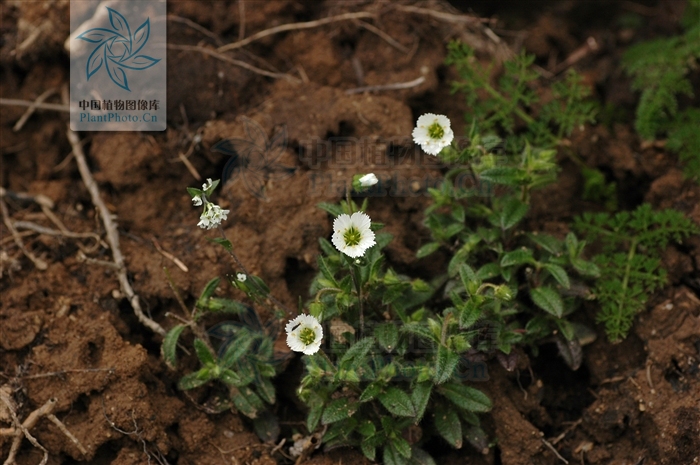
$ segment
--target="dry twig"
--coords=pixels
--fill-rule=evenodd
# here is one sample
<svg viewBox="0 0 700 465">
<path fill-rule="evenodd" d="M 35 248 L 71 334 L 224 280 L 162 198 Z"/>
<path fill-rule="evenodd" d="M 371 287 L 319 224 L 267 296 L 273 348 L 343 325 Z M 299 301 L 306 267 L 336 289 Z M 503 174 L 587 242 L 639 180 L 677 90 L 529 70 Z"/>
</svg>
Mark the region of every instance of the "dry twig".
<svg viewBox="0 0 700 465">
<path fill-rule="evenodd" d="M 166 258 L 170 260 L 178 266 L 183 272 L 188 272 L 188 268 L 183 262 L 173 255 L 163 250 L 156 238 L 152 236 L 151 240 L 157 251 Z"/>
<path fill-rule="evenodd" d="M 542 443 L 550 449 L 556 456 L 559 459 L 568 465 L 569 463 L 565 458 L 560 455 L 560 454 L 553 445 L 543 438 L 541 438 Z"/>
<path fill-rule="evenodd" d="M 195 22 L 187 18 L 182 17 L 172 14 L 168 14 L 166 19 L 176 22 L 182 23 L 210 38 L 219 46 L 223 44 L 219 36 Z"/>
<path fill-rule="evenodd" d="M 397 49 L 406 54 L 410 53 L 410 50 L 394 39 L 391 36 L 375 26 L 371 24 L 364 21 L 357 21 L 357 25 L 358 24 L 369 31 L 375 34 L 385 41 L 393 47 Z"/>
<path fill-rule="evenodd" d="M 38 103 L 34 101 L 30 101 L 17 99 L 12 99 L 0 98 L 0 105 L 11 106 L 19 106 L 32 107 L 36 109 L 50 110 L 70 113 L 70 109 L 69 105 L 61 104 L 42 103 Z"/>
<path fill-rule="evenodd" d="M 13 127 L 13 131 L 16 132 L 20 131 L 21 129 L 34 112 L 39 104 L 42 104 L 45 100 L 53 95 L 57 92 L 57 88 L 51 88 L 43 93 L 34 101 L 33 105 L 30 105 L 26 111 Z"/>
<path fill-rule="evenodd" d="M 411 81 L 399 83 L 395 83 L 382 85 L 368 86 L 355 88 L 346 90 L 345 93 L 349 95 L 361 93 L 365 92 L 369 92 L 389 90 L 400 90 L 415 87 L 421 85 L 425 81 L 425 77 L 422 76 L 418 78 Z"/>
<path fill-rule="evenodd" d="M 440 20 L 453 23 L 476 24 L 490 23 L 492 20 L 475 16 L 460 14 L 455 14 L 407 5 L 394 4 L 392 8 L 405 12 L 430 16 Z"/>
<path fill-rule="evenodd" d="M 372 18 L 376 15 L 368 12 L 356 12 L 354 13 L 347 13 L 318 20 L 313 21 L 287 24 L 282 25 L 261 31 L 249 37 L 230 44 L 225 45 L 219 48 L 218 52 L 224 52 L 237 49 L 268 36 L 292 30 L 300 30 L 314 28 L 335 22 L 363 18 Z"/>
<path fill-rule="evenodd" d="M 270 72 L 256 67 L 245 62 L 231 58 L 214 50 L 199 46 L 176 44 L 168 44 L 168 49 L 187 51 L 196 51 L 213 57 L 224 62 L 232 64 L 248 70 L 257 74 L 277 79 L 284 79 L 293 82 L 299 82 L 299 80 L 286 74 Z"/>
<path fill-rule="evenodd" d="M 28 415 L 24 422 L 20 422 L 16 412 L 14 403 L 11 398 L 7 389 L 0 389 L 0 402 L 2 402 L 10 415 L 14 426 L 10 428 L 0 429 L 0 435 L 13 437 L 9 453 L 3 465 L 11 465 L 15 463 L 15 458 L 19 450 L 23 437 L 30 441 L 34 447 L 43 451 L 43 458 L 39 465 L 45 465 L 49 457 L 48 452 L 36 439 L 28 430 L 31 430 L 42 417 L 46 417 L 51 421 L 73 442 L 83 455 L 87 455 L 88 452 L 77 439 L 53 413 L 57 400 L 54 398 L 50 399 L 40 407 L 35 410 Z"/>
<path fill-rule="evenodd" d="M 37 257 L 25 247 L 18 232 L 15 228 L 11 219 L 6 205 L 4 199 L 0 196 L 0 211 L 1 211 L 4 223 L 10 232 L 16 244 L 27 258 L 33 262 L 37 269 L 42 270 L 46 270 L 48 267 L 47 263 Z"/>
<path fill-rule="evenodd" d="M 128 299 L 139 321 L 154 332 L 163 336 L 167 333 L 158 323 L 146 316 L 141 307 L 138 295 L 134 291 L 129 281 L 123 255 L 122 255 L 117 227 L 112 218 L 111 214 L 100 195 L 99 189 L 89 169 L 78 135 L 68 127 L 67 136 L 72 148 L 83 181 L 91 196 L 92 201 L 99 212 L 106 232 L 108 242 L 112 251 L 113 261 L 117 268 L 117 274 L 122 292 Z"/>
</svg>

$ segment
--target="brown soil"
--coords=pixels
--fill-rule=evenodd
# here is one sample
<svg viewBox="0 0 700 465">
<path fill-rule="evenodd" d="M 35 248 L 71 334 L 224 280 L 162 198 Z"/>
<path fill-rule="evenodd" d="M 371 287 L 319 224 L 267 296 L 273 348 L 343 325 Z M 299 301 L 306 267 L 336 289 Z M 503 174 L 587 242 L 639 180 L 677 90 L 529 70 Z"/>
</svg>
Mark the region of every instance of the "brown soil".
<svg viewBox="0 0 700 465">
<path fill-rule="evenodd" d="M 245 36 L 273 26 L 362 10 L 378 14 L 372 23 L 400 44 L 394 46 L 368 29 L 349 21 L 267 37 L 230 56 L 263 68 L 289 72 L 298 82 L 267 78 L 199 52 L 168 51 L 168 130 L 162 133 L 82 133 L 91 168 L 109 210 L 116 215 L 129 278 L 146 311 L 166 329 L 175 323 L 165 315 L 180 310 L 163 270 L 165 266 L 189 305 L 210 278 L 232 272 L 234 265 L 204 238 L 212 235 L 196 227 L 197 215 L 184 188 L 200 184 L 176 155 L 190 151 L 189 160 L 202 177 L 219 178 L 227 159 L 209 148 L 223 138 L 244 138 L 244 116 L 256 121 L 269 137 L 286 127 L 288 144 L 276 162 L 295 169 L 286 175 L 265 178 L 263 199 L 254 196 L 245 177 L 234 177 L 216 197 L 231 213 L 225 229 L 250 272 L 262 276 L 279 299 L 294 309 L 299 295 L 304 296 L 319 253 L 317 238 L 330 236 L 330 219 L 314 205 L 321 201 L 337 201 L 346 180 L 356 173 L 375 171 L 390 194 L 371 201 L 369 213 L 396 237 L 388 249 L 389 262 L 404 273 L 427 277 L 444 266 L 444 256 L 416 262 L 415 251 L 429 236 L 422 224 L 426 188 L 442 174 L 432 159 L 404 149 L 417 116 L 428 110 L 460 122 L 467 108 L 447 91 L 453 72 L 443 65 L 445 40 L 461 37 L 483 52 L 504 53 L 480 28 L 395 10 L 388 2 L 247 1 L 245 12 Z M 249 421 L 231 411 L 210 415 L 200 404 L 205 398 L 189 397 L 176 389 L 178 377 L 197 363 L 189 356 L 177 372 L 167 369 L 160 356 L 160 339 L 137 321 L 112 269 L 80 258 L 109 261 L 112 255 L 104 242 L 40 234 L 24 235 L 24 246 L 49 266 L 40 271 L 20 252 L 4 223 L 0 228 L 0 387 L 8 388 L 21 420 L 52 397 L 58 400 L 53 412 L 87 450 L 87 456 L 46 417 L 30 431 L 49 452 L 49 465 L 79 462 L 122 465 L 160 461 L 172 464 L 289 464 L 274 445 L 259 441 Z M 606 464 L 692 464 L 700 460 L 700 238 L 695 237 L 683 248 L 669 247 L 664 257 L 671 284 L 652 298 L 628 339 L 613 346 L 602 335 L 585 349 L 584 365 L 573 373 L 547 344 L 535 360 L 523 354 L 511 373 L 494 361 L 484 388 L 496 405 L 484 423 L 495 445 L 486 456 L 469 447 L 449 452 L 438 443 L 428 446 L 440 463 L 505 465 L 575 463 Z M 474 2 L 481 13 L 505 18 L 493 27 L 513 47 L 525 46 L 545 69 L 561 63 L 591 36 L 600 46 L 576 64 L 606 109 L 602 124 L 575 132 L 570 145 L 586 164 L 603 170 L 620 188 L 619 204 L 626 209 L 645 201 L 683 211 L 700 224 L 700 187 L 682 178 L 676 158 L 659 146 L 643 146 L 631 126 L 635 97 L 618 61 L 628 43 L 675 31 L 684 2 L 664 1 L 641 4 L 578 0 L 524 8 L 505 2 Z M 65 159 L 71 151 L 64 116 L 40 110 L 17 133 L 11 129 L 26 109 L 3 105 L 0 185 L 11 192 L 48 196 L 55 205 L 53 211 L 71 232 L 105 234 L 74 161 Z M 34 100 L 47 89 L 66 85 L 65 55 L 69 2 L 4 2 L 0 8 L 0 90 L 3 98 Z M 597 206 L 581 201 L 582 179 L 574 163 L 564 158 L 559 183 L 537 193 L 529 222 L 542 230 L 561 235 L 574 215 Z M 237 40 L 241 14 L 236 2 L 170 2 L 168 12 L 210 29 L 224 44 Z M 277 381 L 286 451 L 301 414 L 289 386 L 299 365 L 294 363 Z M 55 227 L 36 204 L 6 195 L 9 219 Z M 322 465 L 367 463 L 357 451 L 318 451 L 304 463 Z M 170 43 L 213 45 L 213 40 L 181 22 L 171 21 L 169 28 Z M 361 86 L 410 81 L 423 75 L 425 82 L 409 89 L 347 95 L 345 90 Z M 364 151 L 316 145 L 334 135 L 358 139 L 373 149 Z M 42 452 L 25 440 L 16 459 L 19 465 L 40 463 Z M 640 14 L 647 27 L 637 30 L 624 28 L 622 18 Z M 160 253 L 153 240 L 188 266 L 186 273 Z M 0 458 L 9 454 L 11 439 L 0 434 Z M 7 409 L 0 404 L 0 429 L 10 426 Z M 592 323 L 595 308 L 582 317 Z"/>
</svg>

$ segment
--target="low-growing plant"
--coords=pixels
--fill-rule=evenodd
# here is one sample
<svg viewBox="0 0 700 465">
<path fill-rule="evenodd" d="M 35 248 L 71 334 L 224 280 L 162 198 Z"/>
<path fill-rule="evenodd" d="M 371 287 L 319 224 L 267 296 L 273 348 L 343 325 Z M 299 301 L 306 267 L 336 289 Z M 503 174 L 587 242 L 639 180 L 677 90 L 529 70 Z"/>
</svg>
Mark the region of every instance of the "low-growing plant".
<svg viewBox="0 0 700 465">
<path fill-rule="evenodd" d="M 641 137 L 647 140 L 652 140 L 663 135 L 667 136 L 667 148 L 678 153 L 687 176 L 700 179 L 700 133 L 697 129 L 700 118 L 700 107 L 687 105 L 679 105 L 679 96 L 694 97 L 690 73 L 697 73 L 698 63 L 700 56 L 700 0 L 690 0 L 684 18 L 684 33 L 675 36 L 643 42 L 630 48 L 623 57 L 623 66 L 632 77 L 632 88 L 641 93 L 636 112 L 635 128 Z"/>
<path fill-rule="evenodd" d="M 412 134 L 416 144 L 445 164 L 444 181 L 428 191 L 432 202 L 425 212 L 425 223 L 432 238 L 416 252 L 419 259 L 441 252 L 445 269 L 427 280 L 404 275 L 391 268 L 383 251 L 393 238 L 368 216 L 368 199 L 358 206 L 355 200 L 379 180 L 374 174 L 355 174 L 344 201 L 318 205 L 333 217 L 333 236 L 319 239 L 318 273 L 312 281 L 308 300 L 285 326 L 288 348 L 303 353 L 305 370 L 295 392 L 308 409 L 305 424 L 307 436 L 317 435 L 326 447 L 355 446 L 368 458 L 389 465 L 428 465 L 436 463 L 423 446 L 435 436 L 460 449 L 466 441 L 482 453 L 490 448 L 479 415 L 492 409 L 491 399 L 472 383 L 487 378 L 485 360 L 494 357 L 508 370 L 515 369 L 519 345 L 536 356 L 541 343 L 555 342 L 563 359 L 575 370 L 581 363 L 581 346 L 590 341 L 590 331 L 574 315 L 585 299 L 599 299 L 602 309 L 599 317 L 613 341 L 625 336 L 635 314 L 644 303 L 645 293 L 664 281 L 658 260 L 649 254 L 697 230 L 676 211 L 652 212 L 648 205 L 631 214 L 582 216 L 575 225 L 587 240 L 603 239 L 602 253 L 589 262 L 584 251 L 587 244 L 572 231 L 560 238 L 530 230 L 527 218 L 533 191 L 557 180 L 556 156 L 562 140 L 576 127 L 593 119 L 594 106 L 586 99 L 588 92 L 574 72 L 554 84 L 549 102 L 541 102 L 532 57 L 522 54 L 505 63 L 502 76 L 492 85 L 490 70 L 480 66 L 468 46 L 452 42 L 447 62 L 456 66 L 463 80 L 454 87 L 466 95 L 471 122 L 466 143 L 457 144 L 448 117 L 428 113 L 420 117 Z M 193 346 L 201 367 L 179 380 L 180 389 L 220 385 L 227 391 L 221 407 L 232 406 L 252 419 L 260 437 L 272 438 L 279 427 L 269 408 L 277 399 L 271 381 L 284 357 L 275 355 L 273 348 L 282 307 L 261 279 L 249 274 L 237 258 L 220 225 L 229 213 L 208 200 L 218 182 L 207 181 L 202 190 L 189 188 L 194 205 L 203 207 L 199 227 L 220 230 L 222 238 L 213 240 L 231 255 L 239 272 L 228 280 L 247 295 L 250 305 L 216 296 L 219 279 L 211 280 L 197 301 L 192 312 L 168 333 L 163 344 L 164 358 L 174 367 L 178 342 L 186 328 L 194 334 Z M 265 305 L 275 316 L 265 327 L 253 309 Z M 590 182 L 597 194 L 612 197 L 609 186 L 597 178 Z M 210 316 L 227 313 L 237 318 L 205 328 Z M 603 277 L 590 291 L 588 281 Z M 618 253 L 619 245 L 627 245 L 627 253 Z M 295 443 L 290 452 L 302 454 Z"/>
<path fill-rule="evenodd" d="M 533 65 L 536 57 L 523 52 L 503 62 L 497 79 L 493 80 L 494 65 L 484 66 L 478 61 L 472 48 L 460 41 L 452 41 L 448 47 L 447 65 L 454 65 L 461 79 L 452 84 L 453 93 L 460 92 L 465 96 L 467 107 L 466 122 L 473 122 L 479 135 L 494 133 L 502 136 L 504 148 L 510 153 L 519 153 L 527 144 L 541 148 L 553 148 L 575 128 L 593 121 L 596 111 L 596 104 L 589 99 L 590 89 L 583 84 L 580 76 L 571 69 L 563 79 L 551 83 L 551 100 L 544 102 L 538 88 L 541 77 Z"/>
<path fill-rule="evenodd" d="M 680 212 L 673 210 L 653 211 L 649 204 L 643 204 L 632 212 L 606 213 L 586 213 L 576 218 L 574 225 L 588 240 L 599 242 L 601 246 L 601 252 L 595 255 L 593 259 L 601 271 L 601 278 L 597 281 L 593 291 L 601 307 L 597 315 L 598 322 L 604 324 L 608 338 L 615 343 L 626 337 L 632 325 L 635 315 L 643 309 L 651 293 L 666 284 L 666 271 L 661 266 L 660 255 L 671 242 L 678 243 L 690 235 L 700 233 L 700 229 Z"/>
<path fill-rule="evenodd" d="M 264 326 L 254 308 L 241 302 L 215 295 L 221 280 L 217 277 L 209 281 L 195 303 L 191 312 L 187 312 L 182 300 L 177 296 L 186 315 L 175 317 L 181 322 L 168 331 L 162 345 L 162 353 L 167 364 L 172 368 L 177 367 L 177 346 L 182 343 L 184 331 L 190 331 L 194 337 L 192 344 L 200 365 L 199 369 L 183 376 L 178 383 L 179 389 L 188 390 L 208 384 L 218 383 L 223 390 L 222 395 L 212 396 L 216 400 L 208 408 L 219 412 L 233 407 L 253 421 L 256 431 L 264 439 L 271 439 L 278 427 L 268 408 L 275 403 L 276 393 L 271 381 L 284 358 L 273 352 L 274 342 L 279 332 L 276 318 Z M 208 180 L 201 189 L 187 188 L 195 206 L 204 206 L 199 225 L 205 229 L 220 228 L 221 221 L 226 219 L 228 211 L 208 200 L 220 182 Z M 270 305 L 270 290 L 259 277 L 243 272 L 228 277 L 232 286 L 243 291 L 254 305 Z M 221 230 L 222 237 L 212 240 L 230 253 L 238 264 L 242 266 L 233 252 L 233 247 Z M 237 320 L 225 320 L 206 328 L 207 320 L 216 315 L 226 316 Z"/>
</svg>

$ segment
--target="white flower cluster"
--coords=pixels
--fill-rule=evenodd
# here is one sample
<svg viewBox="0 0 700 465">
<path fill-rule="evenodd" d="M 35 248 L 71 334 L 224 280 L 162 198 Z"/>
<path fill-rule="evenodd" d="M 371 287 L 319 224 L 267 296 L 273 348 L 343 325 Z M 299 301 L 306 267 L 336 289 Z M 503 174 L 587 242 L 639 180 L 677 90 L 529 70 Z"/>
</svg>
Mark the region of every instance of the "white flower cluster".
<svg viewBox="0 0 700 465">
<path fill-rule="evenodd" d="M 211 202 L 207 202 L 203 212 L 200 217 L 200 222 L 196 225 L 203 229 L 211 229 L 219 226 L 221 222 L 226 220 L 229 210 L 224 210 L 219 206 Z"/>
<path fill-rule="evenodd" d="M 451 122 L 446 116 L 428 113 L 419 117 L 412 134 L 415 143 L 420 145 L 425 152 L 431 155 L 438 155 L 442 149 L 450 144 L 454 138 L 454 134 L 451 128 Z"/>
<path fill-rule="evenodd" d="M 219 206 L 207 200 L 206 196 L 206 192 L 211 189 L 214 183 L 211 178 L 208 178 L 206 183 L 203 184 L 201 193 L 192 197 L 193 206 L 200 206 L 204 205 L 204 208 L 197 226 L 204 229 L 211 229 L 219 226 L 221 222 L 226 220 L 227 216 L 230 211 L 223 209 Z"/>
<path fill-rule="evenodd" d="M 307 355 L 311 355 L 317 352 L 320 348 L 323 336 L 323 330 L 319 322 L 314 316 L 302 314 L 288 322 L 285 328 L 287 335 L 286 343 L 293 351 L 302 352 Z"/>
</svg>

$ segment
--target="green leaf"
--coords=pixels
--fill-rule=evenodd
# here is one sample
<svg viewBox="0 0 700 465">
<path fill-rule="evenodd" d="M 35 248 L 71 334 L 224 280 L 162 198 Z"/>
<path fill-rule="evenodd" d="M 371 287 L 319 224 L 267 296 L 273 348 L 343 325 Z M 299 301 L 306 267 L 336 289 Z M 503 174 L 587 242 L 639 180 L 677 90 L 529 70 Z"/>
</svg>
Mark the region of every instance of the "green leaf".
<svg viewBox="0 0 700 465">
<path fill-rule="evenodd" d="M 175 368 L 177 363 L 177 358 L 176 349 L 178 340 L 181 334 L 186 327 L 185 325 L 175 325 L 166 335 L 163 341 L 162 348 L 162 353 L 167 365 L 171 368 Z"/>
<path fill-rule="evenodd" d="M 198 358 L 203 365 L 216 364 L 216 360 L 214 356 L 207 346 L 203 341 L 199 339 L 195 339 L 194 344 L 195 350 Z"/>
<path fill-rule="evenodd" d="M 418 258 L 422 258 L 427 256 L 433 253 L 439 249 L 440 245 L 440 243 L 436 242 L 430 242 L 420 247 L 416 254 L 417 259 Z"/>
<path fill-rule="evenodd" d="M 374 337 L 368 337 L 362 339 L 351 346 L 343 356 L 338 363 L 338 366 L 343 368 L 350 369 L 357 368 L 372 348 L 375 342 Z"/>
<path fill-rule="evenodd" d="M 419 448 L 414 446 L 412 450 L 411 458 L 408 465 L 436 465 L 436 464 L 432 457 L 428 453 L 423 450 Z"/>
<path fill-rule="evenodd" d="M 352 402 L 347 398 L 341 398 L 332 400 L 324 410 L 322 415 L 321 422 L 325 425 L 332 424 L 350 417 L 357 411 L 357 402 Z"/>
<path fill-rule="evenodd" d="M 257 388 L 257 392 L 260 397 L 266 402 L 272 406 L 275 402 L 276 398 L 276 394 L 274 386 L 270 379 L 264 378 L 258 381 Z"/>
<path fill-rule="evenodd" d="M 253 422 L 253 426 L 256 433 L 260 440 L 269 443 L 274 443 L 277 439 L 280 433 L 280 428 L 277 416 L 268 410 L 266 410 L 257 415 Z"/>
<path fill-rule="evenodd" d="M 221 367 L 226 368 L 230 367 L 242 357 L 249 349 L 253 341 L 253 338 L 249 336 L 243 336 L 238 338 L 229 345 L 221 360 L 220 365 Z"/>
<path fill-rule="evenodd" d="M 488 438 L 484 431 L 477 425 L 467 428 L 464 432 L 464 436 L 471 445 L 478 451 L 483 454 L 487 454 L 489 449 Z"/>
<path fill-rule="evenodd" d="M 402 436 L 396 436 L 391 439 L 391 444 L 398 453 L 405 458 L 408 459 L 411 457 L 411 448 L 409 443 Z"/>
<path fill-rule="evenodd" d="M 542 266 L 550 273 L 561 286 L 567 289 L 571 288 L 570 287 L 570 281 L 568 275 L 565 270 L 561 266 L 551 263 L 547 263 Z"/>
<path fill-rule="evenodd" d="M 177 387 L 181 390 L 187 390 L 195 388 L 200 386 L 206 383 L 211 379 L 209 369 L 203 368 L 196 372 L 190 373 L 184 376 L 180 380 Z"/>
<path fill-rule="evenodd" d="M 374 461 L 375 461 L 376 455 L 376 447 L 368 442 L 369 441 L 361 441 L 360 443 L 361 449 L 363 453 L 369 460 Z"/>
<path fill-rule="evenodd" d="M 239 376 L 233 371 L 229 369 L 223 369 L 219 377 L 224 383 L 237 386 L 241 380 Z"/>
<path fill-rule="evenodd" d="M 416 424 L 422 418 L 424 414 L 429 401 L 432 390 L 432 382 L 423 382 L 416 384 L 411 393 L 411 400 L 414 406 L 416 413 Z"/>
<path fill-rule="evenodd" d="M 207 240 L 213 243 L 220 245 L 225 249 L 228 251 L 232 251 L 233 247 L 230 241 L 226 239 L 220 238 L 216 237 L 218 238 L 207 238 Z"/>
<path fill-rule="evenodd" d="M 460 359 L 460 356 L 446 347 L 441 345 L 438 349 L 436 360 L 434 382 L 437 385 L 444 383 L 451 378 Z"/>
<path fill-rule="evenodd" d="M 366 402 L 371 400 L 377 397 L 381 393 L 385 383 L 378 381 L 374 381 L 367 386 L 362 393 L 359 398 L 360 402 Z"/>
<path fill-rule="evenodd" d="M 399 336 L 399 332 L 397 326 L 392 323 L 388 322 L 380 324 L 375 328 L 374 335 L 379 345 L 389 352 L 393 351 L 397 347 Z"/>
<path fill-rule="evenodd" d="M 477 270 L 476 275 L 477 279 L 482 280 L 487 280 L 495 277 L 500 275 L 501 270 L 498 264 L 492 262 L 488 263 Z"/>
<path fill-rule="evenodd" d="M 500 225 L 501 229 L 506 230 L 511 228 L 524 218 L 528 210 L 528 205 L 515 198 L 511 198 L 505 205 L 500 216 Z"/>
<path fill-rule="evenodd" d="M 210 297 L 210 298 L 197 304 L 197 307 L 212 313 L 221 313 L 238 315 L 248 311 L 248 307 L 244 304 L 240 302 L 225 298 Z"/>
<path fill-rule="evenodd" d="M 555 256 L 560 254 L 562 251 L 562 242 L 550 235 L 537 233 L 528 234 L 528 236 L 531 240 L 544 249 Z"/>
<path fill-rule="evenodd" d="M 337 217 L 342 214 L 343 214 L 343 209 L 339 206 L 340 205 L 323 202 L 317 204 L 317 207 L 327 212 L 332 215 L 332 216 Z"/>
<path fill-rule="evenodd" d="M 519 168 L 509 167 L 497 167 L 484 170 L 480 174 L 481 181 L 482 180 L 488 181 L 497 184 L 503 184 L 513 186 L 517 186 L 520 179 L 521 173 Z"/>
<path fill-rule="evenodd" d="M 324 409 L 324 405 L 320 402 L 311 406 L 307 418 L 307 429 L 309 433 L 313 433 L 316 429 L 321 418 Z"/>
<path fill-rule="evenodd" d="M 572 267 L 582 275 L 596 278 L 600 277 L 601 273 L 599 268 L 593 263 L 579 258 L 575 258 L 571 260 Z"/>
<path fill-rule="evenodd" d="M 207 283 L 198 300 L 197 305 L 200 306 L 200 302 L 202 307 L 206 306 L 206 301 L 213 295 L 220 282 L 220 278 L 217 277 L 211 280 Z"/>
<path fill-rule="evenodd" d="M 481 283 L 476 276 L 476 274 L 470 266 L 466 264 L 461 264 L 459 271 L 460 278 L 465 289 L 470 295 L 474 292 L 469 290 L 473 287 L 479 288 L 478 287 Z"/>
<path fill-rule="evenodd" d="M 460 310 L 459 315 L 459 323 L 460 329 L 468 329 L 478 321 L 482 314 L 481 308 L 478 305 L 473 299 L 469 299 L 466 303 Z"/>
<path fill-rule="evenodd" d="M 383 453 L 383 459 L 384 465 L 407 465 L 407 461 L 395 448 L 391 443 L 384 446 Z"/>
<path fill-rule="evenodd" d="M 397 416 L 412 417 L 416 416 L 416 410 L 409 396 L 403 391 L 395 387 L 389 387 L 386 391 L 378 396 L 379 399 L 382 404 L 388 411 Z"/>
<path fill-rule="evenodd" d="M 482 392 L 474 388 L 457 383 L 451 382 L 443 385 L 438 388 L 438 392 L 457 406 L 463 409 L 474 412 L 486 412 L 490 410 L 492 406 L 490 399 Z"/>
<path fill-rule="evenodd" d="M 573 326 L 568 320 L 564 319 L 557 319 L 555 321 L 559 329 L 566 339 L 569 341 L 573 340 L 575 337 L 575 331 Z"/>
<path fill-rule="evenodd" d="M 501 267 L 505 267 L 530 263 L 534 262 L 532 251 L 528 249 L 518 249 L 504 254 L 500 263 Z"/>
<path fill-rule="evenodd" d="M 360 422 L 357 427 L 357 431 L 363 436 L 368 437 L 374 436 L 376 432 L 376 428 L 374 424 L 371 420 L 365 420 Z"/>
<path fill-rule="evenodd" d="M 454 409 L 447 408 L 441 405 L 439 405 L 436 409 L 434 418 L 435 426 L 438 432 L 449 444 L 458 449 L 462 447 L 462 430 L 461 423 L 457 414 Z"/>
<path fill-rule="evenodd" d="M 186 189 L 188 193 L 192 198 L 200 196 L 203 192 L 202 190 L 196 188 L 188 187 Z"/>
<path fill-rule="evenodd" d="M 253 419 L 257 417 L 258 412 L 263 410 L 265 407 L 263 402 L 257 394 L 248 387 L 244 387 L 239 389 L 233 388 L 231 390 L 231 397 L 237 410 L 249 418 Z"/>
<path fill-rule="evenodd" d="M 549 287 L 544 286 L 531 289 L 530 294 L 533 301 L 536 305 L 551 314 L 560 318 L 563 314 L 564 308 L 562 300 L 557 291 Z"/>
</svg>

